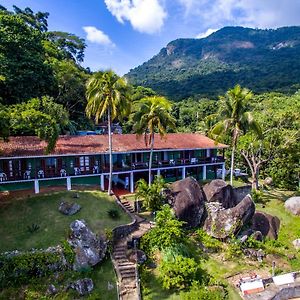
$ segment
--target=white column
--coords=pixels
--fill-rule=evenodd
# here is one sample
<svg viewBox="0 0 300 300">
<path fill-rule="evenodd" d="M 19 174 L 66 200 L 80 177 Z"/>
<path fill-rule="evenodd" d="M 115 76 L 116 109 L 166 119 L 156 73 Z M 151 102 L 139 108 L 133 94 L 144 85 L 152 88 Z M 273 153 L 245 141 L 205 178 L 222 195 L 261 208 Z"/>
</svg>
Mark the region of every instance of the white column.
<svg viewBox="0 0 300 300">
<path fill-rule="evenodd" d="M 225 180 L 226 173 L 225 164 L 224 162 L 222 165 L 222 179 Z"/>
<path fill-rule="evenodd" d="M 161 174 L 160 170 L 161 171 L 159 168 L 157 171 L 157 176 L 160 176 Z"/>
<path fill-rule="evenodd" d="M 211 149 L 207 149 L 207 157 L 210 157 L 211 151 Z"/>
<path fill-rule="evenodd" d="M 38 194 L 40 192 L 39 187 L 39 182 L 36 178 L 34 181 L 34 188 L 35 194 Z"/>
<path fill-rule="evenodd" d="M 132 171 L 130 174 L 130 192 L 133 193 L 134 193 L 134 174 Z"/>
<path fill-rule="evenodd" d="M 207 170 L 206 165 L 204 165 L 203 168 L 203 180 L 206 180 L 207 176 L 206 178 L 207 172 L 206 168 Z"/>
<path fill-rule="evenodd" d="M 104 179 L 104 174 L 101 174 L 100 177 L 100 188 L 103 192 L 105 190 Z"/>
<path fill-rule="evenodd" d="M 183 167 L 182 170 L 182 179 L 185 179 L 186 177 L 186 167 Z"/>
<path fill-rule="evenodd" d="M 67 190 L 70 191 L 71 189 L 71 179 L 68 175 L 66 179 L 67 181 Z"/>
</svg>

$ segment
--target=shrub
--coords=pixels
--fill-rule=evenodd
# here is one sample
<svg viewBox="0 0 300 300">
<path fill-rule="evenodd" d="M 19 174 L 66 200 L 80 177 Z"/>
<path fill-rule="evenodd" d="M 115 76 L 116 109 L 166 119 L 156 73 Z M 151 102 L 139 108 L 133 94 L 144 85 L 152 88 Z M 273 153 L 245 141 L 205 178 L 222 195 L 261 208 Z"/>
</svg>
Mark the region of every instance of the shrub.
<svg viewBox="0 0 300 300">
<path fill-rule="evenodd" d="M 205 286 L 200 283 L 196 281 L 193 281 L 191 289 L 187 292 L 181 292 L 180 295 L 180 299 L 185 300 L 224 300 L 228 299 L 228 293 L 226 289 L 222 286 Z"/>
<path fill-rule="evenodd" d="M 168 205 L 164 205 L 161 211 L 158 212 L 155 219 L 157 225 L 153 229 L 143 236 L 141 240 L 141 246 L 143 250 L 149 253 L 156 249 L 163 250 L 161 249 L 169 248 L 175 245 L 180 244 L 185 244 L 187 239 L 185 233 L 183 229 L 184 222 L 178 221 L 173 214 L 171 209 Z"/>
<path fill-rule="evenodd" d="M 263 204 L 264 203 L 263 196 L 263 192 L 259 190 L 252 189 L 251 194 L 252 199 L 255 203 L 259 203 Z"/>
<path fill-rule="evenodd" d="M 69 243 L 65 240 L 64 239 L 61 243 L 61 245 L 63 249 L 63 253 L 69 265 L 73 265 L 75 258 L 75 253 L 73 249 Z"/>
<path fill-rule="evenodd" d="M 197 235 L 196 238 L 199 242 L 201 242 L 204 247 L 213 252 L 218 252 L 222 247 L 222 243 L 218 240 L 214 238 L 207 234 L 204 230 L 200 229 L 199 228 L 196 232 Z"/>
<path fill-rule="evenodd" d="M 143 200 L 143 206 L 147 209 L 153 211 L 160 210 L 163 205 L 166 201 L 164 194 L 162 192 L 163 190 L 166 186 L 166 184 L 161 176 L 156 176 L 152 184 L 149 186 L 147 182 L 143 179 L 138 180 L 136 184 L 136 197 L 135 195 L 136 200 L 142 198 Z"/>
<path fill-rule="evenodd" d="M 107 211 L 108 216 L 112 219 L 118 219 L 120 218 L 120 214 L 118 210 L 116 209 L 111 209 Z"/>
<path fill-rule="evenodd" d="M 228 247 L 225 253 L 225 258 L 227 259 L 231 259 L 240 257 L 243 253 L 242 250 L 242 246 L 240 241 L 234 238 L 231 238 L 230 243 L 229 242 Z"/>
<path fill-rule="evenodd" d="M 61 255 L 58 253 L 41 251 L 37 252 L 29 252 L 19 253 L 16 255 L 0 255 L 0 287 L 3 287 L 18 283 L 18 284 L 27 283 L 32 279 L 49 275 L 58 270 L 62 270 L 66 268 L 63 264 Z"/>
<path fill-rule="evenodd" d="M 199 269 L 197 262 L 192 258 L 188 258 L 181 255 L 177 255 L 174 260 L 163 260 L 159 267 L 159 276 L 163 283 L 163 287 L 166 289 L 170 289 L 174 288 L 179 289 L 184 289 L 188 287 L 195 278 L 196 280 Z"/>
<path fill-rule="evenodd" d="M 27 228 L 28 232 L 32 234 L 33 233 L 39 230 L 40 226 L 34 223 L 33 223 L 29 226 L 28 224 Z"/>
</svg>

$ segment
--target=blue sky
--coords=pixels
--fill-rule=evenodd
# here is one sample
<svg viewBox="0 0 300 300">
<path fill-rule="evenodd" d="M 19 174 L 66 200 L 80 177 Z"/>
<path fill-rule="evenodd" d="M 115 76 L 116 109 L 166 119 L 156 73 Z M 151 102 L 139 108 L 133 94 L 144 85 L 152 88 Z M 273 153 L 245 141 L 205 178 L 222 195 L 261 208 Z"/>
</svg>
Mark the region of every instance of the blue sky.
<svg viewBox="0 0 300 300">
<path fill-rule="evenodd" d="M 72 0 L 4 0 L 0 4 L 10 9 L 15 5 L 23 9 L 28 6 L 35 11 L 46 11 L 50 13 L 48 21 L 50 30 L 58 30 L 73 33 L 85 39 L 87 44 L 83 66 L 89 67 L 93 70 L 106 69 L 111 68 L 121 75 L 149 59 L 170 41 L 179 38 L 201 38 L 224 26 L 235 25 L 262 28 L 273 28 L 284 26 L 300 24 L 300 0 L 294 0 Z"/>
</svg>

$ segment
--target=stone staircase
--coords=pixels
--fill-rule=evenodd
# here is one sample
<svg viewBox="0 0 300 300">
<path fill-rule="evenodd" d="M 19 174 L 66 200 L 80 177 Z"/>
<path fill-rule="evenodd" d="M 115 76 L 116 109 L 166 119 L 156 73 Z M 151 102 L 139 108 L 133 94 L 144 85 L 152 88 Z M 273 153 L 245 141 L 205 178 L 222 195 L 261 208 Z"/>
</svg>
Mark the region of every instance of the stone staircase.
<svg viewBox="0 0 300 300">
<path fill-rule="evenodd" d="M 121 201 L 121 203 L 129 212 L 133 214 L 135 213 L 133 205 L 128 201 Z"/>
<path fill-rule="evenodd" d="M 119 299 L 124 300 L 137 300 L 141 299 L 139 286 L 138 279 L 138 267 L 136 263 L 129 261 L 126 255 L 127 249 L 127 242 L 132 240 L 133 237 L 140 238 L 144 234 L 151 228 L 151 224 L 147 221 L 134 214 L 134 209 L 131 203 L 127 201 L 122 201 L 121 203 L 128 212 L 135 217 L 138 223 L 138 227 L 130 234 L 121 239 L 114 245 L 112 255 L 112 260 L 118 277 L 119 293 Z"/>
</svg>

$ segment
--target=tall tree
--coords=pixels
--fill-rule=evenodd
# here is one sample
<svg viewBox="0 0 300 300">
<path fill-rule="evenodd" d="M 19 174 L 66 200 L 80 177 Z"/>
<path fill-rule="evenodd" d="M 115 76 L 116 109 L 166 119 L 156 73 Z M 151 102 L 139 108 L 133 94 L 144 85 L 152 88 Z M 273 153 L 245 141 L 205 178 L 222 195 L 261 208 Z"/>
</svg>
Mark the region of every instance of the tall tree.
<svg viewBox="0 0 300 300">
<path fill-rule="evenodd" d="M 175 129 L 175 119 L 171 115 L 171 111 L 172 105 L 167 99 L 163 97 L 154 96 L 141 99 L 137 104 L 133 115 L 134 127 L 134 131 L 139 135 L 144 135 L 145 140 L 145 144 L 150 147 L 149 170 L 149 178 L 148 182 L 151 186 L 151 174 L 154 143 L 155 132 L 158 132 L 162 138 L 165 136 L 168 128 Z"/>
<path fill-rule="evenodd" d="M 232 139 L 231 140 L 232 151 L 231 156 L 230 179 L 231 186 L 233 182 L 233 177 L 234 161 L 235 151 L 237 142 L 240 135 L 247 132 L 248 130 L 252 130 L 259 135 L 261 135 L 261 130 L 259 125 L 254 119 L 252 114 L 248 111 L 249 107 L 249 101 L 253 95 L 251 91 L 238 85 L 237 85 L 232 89 L 228 90 L 224 97 L 220 97 L 220 108 L 218 112 L 219 121 L 214 125 L 210 132 L 210 135 L 217 140 L 223 135 L 227 133 L 230 133 Z"/>
<path fill-rule="evenodd" d="M 109 146 L 109 179 L 108 194 L 111 195 L 113 165 L 112 156 L 112 137 L 111 128 L 112 122 L 116 119 L 121 119 L 130 113 L 129 88 L 125 79 L 120 77 L 111 70 L 104 72 L 98 72 L 93 74 L 86 84 L 86 94 L 87 100 L 86 113 L 88 117 L 94 116 L 96 123 L 106 114 L 107 116 Z"/>
</svg>

